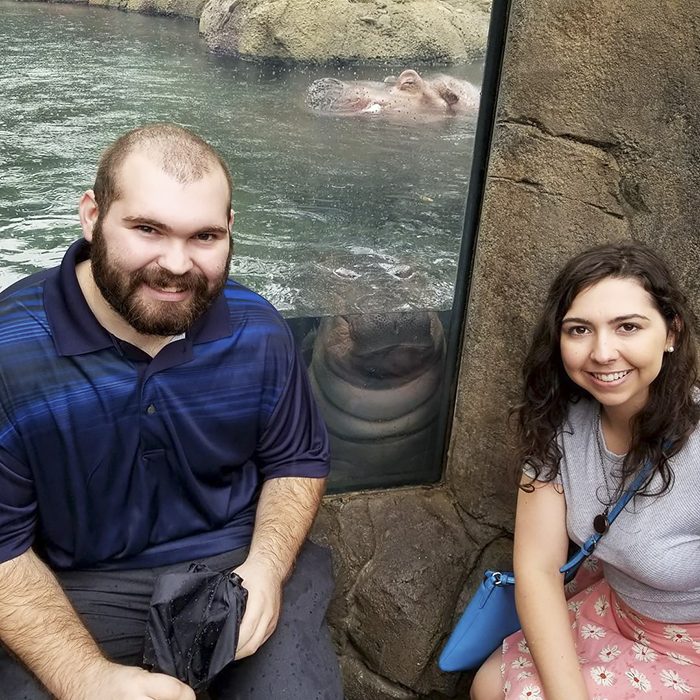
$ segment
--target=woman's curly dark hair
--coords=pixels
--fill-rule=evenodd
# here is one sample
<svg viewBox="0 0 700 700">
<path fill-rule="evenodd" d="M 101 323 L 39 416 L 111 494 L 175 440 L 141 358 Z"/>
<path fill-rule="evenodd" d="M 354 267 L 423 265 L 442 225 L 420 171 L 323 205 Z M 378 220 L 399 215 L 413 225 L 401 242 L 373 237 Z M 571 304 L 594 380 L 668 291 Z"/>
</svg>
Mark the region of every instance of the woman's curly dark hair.
<svg viewBox="0 0 700 700">
<path fill-rule="evenodd" d="M 665 492 L 673 482 L 673 473 L 667 461 L 686 444 L 700 417 L 700 409 L 694 395 L 697 382 L 697 364 L 694 317 L 685 296 L 678 286 L 663 259 L 646 245 L 636 241 L 624 241 L 588 249 L 570 260 L 552 283 L 522 369 L 523 385 L 522 401 L 512 411 L 516 429 L 517 478 L 520 483 L 523 465 L 530 465 L 537 480 L 550 481 L 558 475 L 562 456 L 557 437 L 567 417 L 569 404 L 590 395 L 570 379 L 563 366 L 560 351 L 561 321 L 579 293 L 606 278 L 635 279 L 648 292 L 667 325 L 675 333 L 674 352 L 664 354 L 661 370 L 650 386 L 648 403 L 633 419 L 631 445 L 622 465 L 621 484 L 649 458 L 655 466 L 652 475 L 658 471 L 662 476 L 663 486 L 652 494 L 649 490 L 650 476 L 640 493 L 653 496 Z M 529 492 L 533 487 L 530 482 L 520 486 Z"/>
</svg>

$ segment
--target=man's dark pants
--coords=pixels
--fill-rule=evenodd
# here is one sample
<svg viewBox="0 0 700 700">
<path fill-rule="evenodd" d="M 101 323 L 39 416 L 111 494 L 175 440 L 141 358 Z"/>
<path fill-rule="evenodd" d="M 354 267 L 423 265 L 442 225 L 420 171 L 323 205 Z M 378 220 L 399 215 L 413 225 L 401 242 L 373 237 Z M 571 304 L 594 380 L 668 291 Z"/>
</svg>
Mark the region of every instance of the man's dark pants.
<svg viewBox="0 0 700 700">
<path fill-rule="evenodd" d="M 232 663 L 222 671 L 209 689 L 211 700 L 341 700 L 343 696 L 339 670 L 324 617 L 333 589 L 330 552 L 308 541 L 300 552 L 295 569 L 284 589 L 283 605 L 276 631 L 254 655 Z M 143 657 L 143 641 L 153 583 L 158 574 L 173 571 L 186 571 L 190 562 L 179 565 L 130 571 L 59 572 L 57 576 L 66 593 L 86 625 L 110 659 L 126 665 L 140 665 Z M 4 700 L 46 700 L 51 697 L 26 670 L 0 647 L 0 697 Z M 202 559 L 211 569 L 224 571 L 239 565 L 246 558 L 246 549 L 239 549 L 229 553 Z"/>
</svg>

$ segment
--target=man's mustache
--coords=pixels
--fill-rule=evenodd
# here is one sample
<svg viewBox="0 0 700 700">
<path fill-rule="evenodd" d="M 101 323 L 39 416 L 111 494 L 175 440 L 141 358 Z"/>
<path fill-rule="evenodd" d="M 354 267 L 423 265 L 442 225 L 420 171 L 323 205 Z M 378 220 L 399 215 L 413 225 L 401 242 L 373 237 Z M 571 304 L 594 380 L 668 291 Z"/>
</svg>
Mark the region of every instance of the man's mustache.
<svg viewBox="0 0 700 700">
<path fill-rule="evenodd" d="M 176 275 L 162 268 L 156 269 L 145 269 L 137 271 L 132 274 L 132 288 L 144 283 L 155 288 L 171 288 L 180 291 L 189 291 L 196 292 L 207 289 L 207 280 L 201 275 L 196 273 L 190 272 L 180 275 Z"/>
</svg>

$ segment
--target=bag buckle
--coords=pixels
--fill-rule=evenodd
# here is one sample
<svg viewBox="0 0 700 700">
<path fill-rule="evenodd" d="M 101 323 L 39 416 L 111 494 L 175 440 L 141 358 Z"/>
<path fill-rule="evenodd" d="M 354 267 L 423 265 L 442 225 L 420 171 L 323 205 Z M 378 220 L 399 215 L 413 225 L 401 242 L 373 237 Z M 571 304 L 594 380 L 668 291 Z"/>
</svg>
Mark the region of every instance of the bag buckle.
<svg viewBox="0 0 700 700">
<path fill-rule="evenodd" d="M 514 584 L 514 578 L 513 574 L 509 572 L 491 571 L 486 571 L 485 574 L 485 578 L 490 579 L 491 583 L 495 586 L 506 586 Z"/>
</svg>

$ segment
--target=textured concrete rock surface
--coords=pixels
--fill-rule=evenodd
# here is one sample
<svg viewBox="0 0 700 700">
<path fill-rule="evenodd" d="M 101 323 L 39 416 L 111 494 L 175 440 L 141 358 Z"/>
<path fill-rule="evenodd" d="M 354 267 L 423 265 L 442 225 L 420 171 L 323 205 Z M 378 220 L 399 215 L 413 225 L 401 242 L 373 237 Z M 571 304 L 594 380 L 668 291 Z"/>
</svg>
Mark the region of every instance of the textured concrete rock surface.
<svg viewBox="0 0 700 700">
<path fill-rule="evenodd" d="M 450 494 L 441 488 L 418 488 L 389 492 L 330 497 L 325 503 L 314 531 L 314 539 L 332 546 L 338 587 L 329 611 L 329 619 L 341 657 L 347 700 L 377 698 L 451 697 L 461 679 L 457 676 L 439 673 L 436 664 L 437 655 L 456 612 L 444 602 L 464 596 L 464 584 L 482 549 L 504 535 L 502 531 L 481 525 L 459 510 Z"/>
<path fill-rule="evenodd" d="M 200 31 L 210 48 L 218 52 L 248 57 L 320 62 L 339 60 L 395 60 L 449 63 L 474 60 L 483 56 L 486 44 L 489 17 L 488 8 L 484 2 L 432 0 L 208 0 L 200 19 Z"/>
<path fill-rule="evenodd" d="M 465 510 L 490 522 L 502 522 L 513 506 L 513 488 L 502 478 L 510 460 L 505 415 L 518 396 L 519 367 L 543 294 L 562 262 L 574 253 L 597 242 L 630 237 L 646 241 L 667 255 L 694 299 L 700 301 L 700 243 L 697 193 L 700 182 L 699 138 L 700 134 L 700 15 L 688 5 L 642 0 L 621 4 L 604 1 L 516 0 L 512 5 L 497 119 L 478 242 L 447 480 Z"/>
</svg>

